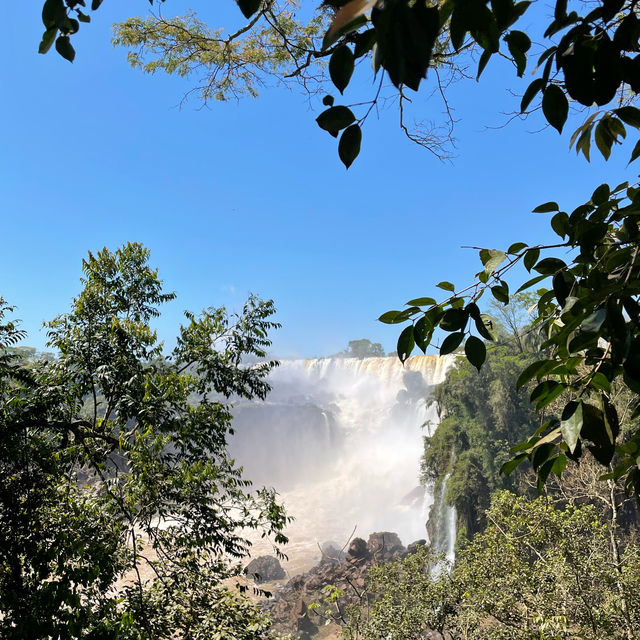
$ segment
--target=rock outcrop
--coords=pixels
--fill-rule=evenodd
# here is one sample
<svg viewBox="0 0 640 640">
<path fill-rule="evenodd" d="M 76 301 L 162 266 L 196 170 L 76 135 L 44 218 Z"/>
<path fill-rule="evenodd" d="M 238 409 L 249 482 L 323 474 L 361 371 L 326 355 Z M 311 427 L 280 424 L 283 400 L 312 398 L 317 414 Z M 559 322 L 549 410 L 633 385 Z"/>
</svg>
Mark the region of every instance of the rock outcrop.
<svg viewBox="0 0 640 640">
<path fill-rule="evenodd" d="M 262 606 L 271 613 L 274 623 L 274 630 L 279 633 L 290 634 L 301 640 L 309 640 L 334 632 L 328 628 L 335 625 L 326 625 L 327 618 L 308 606 L 314 603 L 320 603 L 319 611 L 324 612 L 328 607 L 338 614 L 338 607 L 343 611 L 346 606 L 360 602 L 363 595 L 368 571 L 375 564 L 397 560 L 405 556 L 407 551 L 396 534 L 388 532 L 378 532 L 370 535 L 367 542 L 360 538 L 352 539 L 346 554 L 342 560 L 337 545 L 324 543 L 321 561 L 308 572 L 294 577 L 276 591 L 273 599 L 265 602 Z M 325 599 L 328 594 L 326 587 L 335 587 L 343 592 L 337 603 L 326 604 Z M 412 544 L 413 549 L 424 540 Z"/>
<path fill-rule="evenodd" d="M 245 569 L 247 576 L 252 579 L 258 584 L 284 579 L 287 576 L 278 559 L 272 556 L 261 556 L 252 560 Z"/>
</svg>

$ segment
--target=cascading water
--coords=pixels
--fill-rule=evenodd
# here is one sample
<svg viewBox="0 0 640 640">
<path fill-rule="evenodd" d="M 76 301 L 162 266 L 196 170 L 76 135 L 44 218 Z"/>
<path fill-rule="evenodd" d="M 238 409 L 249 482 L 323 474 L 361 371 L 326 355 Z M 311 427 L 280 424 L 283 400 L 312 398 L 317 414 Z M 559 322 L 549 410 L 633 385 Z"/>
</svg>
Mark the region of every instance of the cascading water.
<svg viewBox="0 0 640 640">
<path fill-rule="evenodd" d="M 289 513 L 296 519 L 287 529 L 289 563 L 285 563 L 290 575 L 306 569 L 316 561 L 319 554 L 317 545 L 329 540 L 344 545 L 355 527 L 357 535 L 365 536 L 374 531 L 387 530 L 397 532 L 405 544 L 426 537 L 426 514 L 433 503 L 432 493 L 417 485 L 423 435 L 429 435 L 438 418 L 436 406 L 426 404 L 433 387 L 441 382 L 455 357 L 417 356 L 409 359 L 404 366 L 394 357 L 357 359 L 341 358 L 284 361 L 270 376 L 272 390 L 266 402 L 237 405 L 234 414 L 235 435 L 230 444 L 230 451 L 255 485 L 276 486 Z M 270 551 L 258 546 L 253 554 Z"/>
<path fill-rule="evenodd" d="M 447 484 L 450 478 L 451 474 L 447 473 L 440 484 L 437 494 L 434 516 L 435 516 L 435 525 L 433 528 L 432 544 L 435 552 L 444 554 L 446 559 L 449 563 L 453 563 L 455 556 L 456 526 L 457 520 L 457 515 L 455 507 L 446 504 L 445 499 Z"/>
</svg>

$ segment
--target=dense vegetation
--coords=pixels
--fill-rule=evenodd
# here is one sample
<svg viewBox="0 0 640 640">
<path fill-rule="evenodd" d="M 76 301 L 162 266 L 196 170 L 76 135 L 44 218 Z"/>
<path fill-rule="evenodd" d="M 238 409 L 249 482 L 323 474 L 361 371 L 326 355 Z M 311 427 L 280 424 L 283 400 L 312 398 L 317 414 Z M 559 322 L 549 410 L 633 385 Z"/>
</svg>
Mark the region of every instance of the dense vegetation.
<svg viewBox="0 0 640 640">
<path fill-rule="evenodd" d="M 617 556 L 610 537 L 622 543 L 620 531 L 615 525 L 604 521 L 592 505 L 559 507 L 541 498 L 531 501 L 505 491 L 495 494 L 487 516 L 488 525 L 458 556 L 451 572 L 443 571 L 443 560 L 424 547 L 400 562 L 382 565 L 371 570 L 366 594 L 359 605 L 348 610 L 344 637 L 350 640 L 408 640 L 430 638 L 457 640 L 568 640 L 634 639 L 640 634 L 640 590 L 639 575 L 640 557 L 638 547 L 628 542 Z"/>
<path fill-rule="evenodd" d="M 174 349 L 167 356 L 150 325 L 162 303 L 172 299 L 148 262 L 148 253 L 141 245 L 129 244 L 113 253 L 105 249 L 83 261 L 83 288 L 68 313 L 48 323 L 49 345 L 57 357 L 38 358 L 13 347 L 23 335 L 7 315 L 12 310 L 3 302 L 0 308 L 0 637 L 18 640 L 45 638 L 261 638 L 269 625 L 268 619 L 233 586 L 249 547 L 245 531 L 254 528 L 282 544 L 286 517 L 272 490 L 253 491 L 225 450 L 231 422 L 229 398 L 264 398 L 269 388 L 264 378 L 275 363 L 264 360 L 274 309 L 272 302 L 250 297 L 240 315 L 230 317 L 224 309 L 209 308 L 198 315 L 187 313 Z M 257 364 L 244 365 L 245 358 L 258 359 Z"/>
<path fill-rule="evenodd" d="M 525 392 L 516 391 L 515 382 L 522 368 L 532 361 L 532 355 L 518 352 L 509 343 L 490 347 L 486 363 L 479 372 L 465 360 L 449 372 L 445 381 L 436 388 L 434 396 L 441 414 L 441 421 L 430 438 L 425 438 L 425 449 L 422 466 L 424 481 L 436 481 L 436 493 L 447 476 L 445 502 L 455 506 L 458 514 L 458 530 L 461 535 L 472 535 L 484 525 L 484 511 L 489 507 L 491 494 L 501 488 L 514 489 L 514 478 L 500 474 L 501 466 L 511 457 L 510 449 L 529 433 L 536 421 L 535 412 Z"/>
</svg>

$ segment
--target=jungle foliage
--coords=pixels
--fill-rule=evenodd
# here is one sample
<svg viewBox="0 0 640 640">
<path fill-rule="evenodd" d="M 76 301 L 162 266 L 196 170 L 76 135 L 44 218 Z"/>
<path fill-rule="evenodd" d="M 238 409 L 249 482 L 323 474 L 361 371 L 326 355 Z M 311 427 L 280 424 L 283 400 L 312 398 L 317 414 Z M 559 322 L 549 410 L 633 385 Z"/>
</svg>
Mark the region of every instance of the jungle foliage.
<svg viewBox="0 0 640 640">
<path fill-rule="evenodd" d="M 276 363 L 265 361 L 269 330 L 275 329 L 273 302 L 251 297 L 237 316 L 215 307 L 187 316 L 173 349 L 167 356 L 151 325 L 161 305 L 175 296 L 164 292 L 156 270 L 150 268 L 148 251 L 138 244 L 128 244 L 115 252 L 104 249 L 83 261 L 83 287 L 68 312 L 48 323 L 49 346 L 57 357 L 28 357 L 14 346 L 23 336 L 4 301 L 0 309 L 0 636 L 7 639 L 44 638 L 241 638 L 246 640 L 263 637 L 270 620 L 234 586 L 250 544 L 246 537 L 249 530 L 261 532 L 277 545 L 287 541 L 281 532 L 288 519 L 272 490 L 254 491 L 227 452 L 233 398 L 263 398 L 269 389 L 265 377 Z M 247 357 L 257 364 L 245 365 Z"/>
<path fill-rule="evenodd" d="M 489 348 L 486 362 L 479 373 L 465 360 L 460 360 L 457 366 L 448 372 L 445 381 L 436 387 L 433 397 L 439 408 L 441 420 L 430 437 L 426 437 L 422 465 L 423 481 L 436 484 L 435 491 L 439 491 L 446 477 L 445 503 L 456 507 L 459 537 L 471 537 L 486 525 L 485 511 L 490 505 L 491 495 L 498 489 L 515 489 L 514 478 L 500 473 L 501 466 L 511 458 L 510 449 L 528 434 L 536 426 L 538 419 L 525 391 L 516 391 L 515 383 L 520 371 L 534 359 L 531 353 L 519 353 L 510 343 L 502 343 Z"/>
<path fill-rule="evenodd" d="M 592 505 L 557 507 L 542 498 L 531 501 L 505 491 L 496 493 L 487 514 L 488 527 L 459 553 L 451 573 L 444 570 L 443 560 L 425 546 L 401 561 L 372 568 L 361 604 L 348 610 L 348 621 L 343 636 L 349 640 L 402 640 L 430 638 L 457 640 L 567 640 L 574 638 L 597 640 L 604 638 L 632 640 L 640 633 L 638 567 L 640 560 L 638 547 L 628 541 L 616 562 L 610 536 L 620 534 L 600 518 Z"/>
</svg>

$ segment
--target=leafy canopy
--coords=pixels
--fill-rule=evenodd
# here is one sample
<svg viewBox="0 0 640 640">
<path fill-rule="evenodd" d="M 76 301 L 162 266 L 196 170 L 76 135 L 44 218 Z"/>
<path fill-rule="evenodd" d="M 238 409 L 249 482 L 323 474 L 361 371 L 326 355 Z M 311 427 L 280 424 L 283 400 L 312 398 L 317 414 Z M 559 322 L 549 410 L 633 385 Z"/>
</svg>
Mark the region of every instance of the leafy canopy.
<svg viewBox="0 0 640 640">
<path fill-rule="evenodd" d="M 173 350 L 166 356 L 151 325 L 161 305 L 175 296 L 164 292 L 156 270 L 150 267 L 148 251 L 138 244 L 128 244 L 114 252 L 105 249 L 83 261 L 83 288 L 68 312 L 48 323 L 49 346 L 57 352 L 57 358 L 24 360 L 13 346 L 22 336 L 15 324 L 2 318 L 10 311 L 4 303 L 0 308 L 0 521 L 0 634 L 4 638 L 188 638 L 214 637 L 257 638 L 269 627 L 268 619 L 232 585 L 250 546 L 246 531 L 255 529 L 279 544 L 287 542 L 281 531 L 288 519 L 272 490 L 253 491 L 225 449 L 231 429 L 231 398 L 264 398 L 269 388 L 265 377 L 276 363 L 265 361 L 270 331 L 275 328 L 273 303 L 251 296 L 237 316 L 214 308 L 187 315 Z"/>
<path fill-rule="evenodd" d="M 606 637 L 621 640 L 635 638 L 640 631 L 637 566 L 639 561 L 637 545 L 627 544 L 624 553 L 614 561 L 610 545 L 611 527 L 601 520 L 592 505 L 558 507 L 541 498 L 531 501 L 506 492 L 497 492 L 486 515 L 489 526 L 458 554 L 451 572 L 441 571 L 442 558 L 435 556 L 430 548 L 422 547 L 401 561 L 372 568 L 362 604 L 348 610 L 349 621 L 342 635 L 349 640 L 401 640 L 426 637 L 477 640 L 529 640 L 533 638 L 565 639 L 578 638 L 597 640 Z"/>
</svg>

